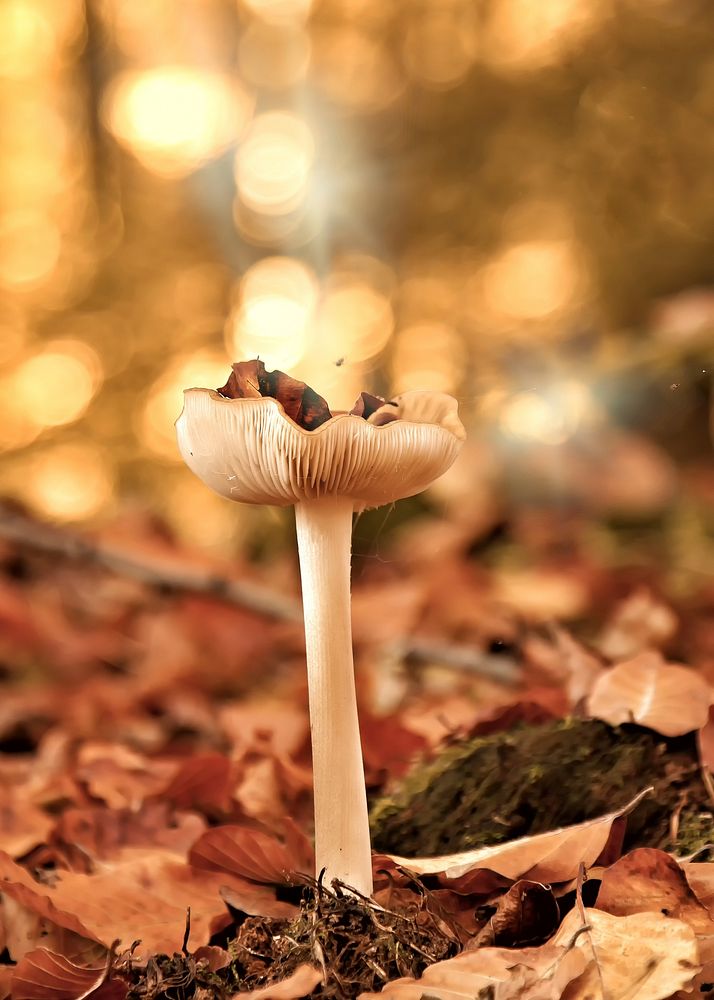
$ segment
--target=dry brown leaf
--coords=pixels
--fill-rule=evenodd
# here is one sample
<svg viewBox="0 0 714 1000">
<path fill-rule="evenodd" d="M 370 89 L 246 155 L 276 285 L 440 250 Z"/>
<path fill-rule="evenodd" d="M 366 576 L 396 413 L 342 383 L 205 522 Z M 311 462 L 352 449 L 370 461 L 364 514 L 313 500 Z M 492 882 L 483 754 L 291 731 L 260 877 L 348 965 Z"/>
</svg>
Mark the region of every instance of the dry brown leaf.
<svg viewBox="0 0 714 1000">
<path fill-rule="evenodd" d="M 419 981 L 408 977 L 388 983 L 380 993 L 364 993 L 358 1000 L 393 1000 L 420 1000 L 427 997 L 437 1000 L 471 1000 L 482 996 L 492 1000 L 560 1000 L 567 986 L 587 969 L 589 958 L 582 952 L 549 942 L 539 948 L 513 949 L 485 947 L 472 951 L 465 951 L 455 958 L 440 962 L 428 967 Z"/>
<path fill-rule="evenodd" d="M 661 851 L 642 847 L 627 854 L 604 872 L 597 900 L 597 908 L 618 916 L 650 911 L 682 920 L 690 926 L 696 935 L 702 969 L 695 981 L 695 988 L 714 979 L 714 922 L 704 905 L 697 900 L 688 883 L 683 870 L 672 857 Z"/>
<path fill-rule="evenodd" d="M 596 680 L 588 702 L 588 714 L 615 726 L 632 721 L 669 737 L 678 736 L 702 728 L 708 719 L 709 707 L 712 701 L 712 691 L 702 676 L 685 666 L 665 662 L 660 652 L 646 651 L 630 660 L 618 664 L 604 673 Z"/>
<path fill-rule="evenodd" d="M 215 972 L 230 965 L 232 959 L 230 953 L 221 947 L 213 945 L 203 945 L 198 948 L 192 953 L 192 957 L 198 962 L 205 962 L 210 971 Z"/>
<path fill-rule="evenodd" d="M 0 792 L 0 849 L 13 857 L 19 857 L 46 841 L 54 825 L 54 819 L 33 804 L 20 789 L 7 788 Z"/>
<path fill-rule="evenodd" d="M 616 608 L 610 620 L 607 624 L 598 642 L 599 649 L 609 660 L 616 661 L 628 659 L 647 649 L 659 648 L 671 638 L 677 630 L 678 620 L 671 607 L 655 597 L 647 589 L 640 589 L 627 596 Z"/>
<path fill-rule="evenodd" d="M 565 629 L 556 626 L 554 630 L 555 645 L 560 655 L 561 666 L 565 674 L 565 686 L 571 706 L 578 705 L 591 691 L 596 680 L 603 672 L 603 663 L 579 642 Z"/>
<path fill-rule="evenodd" d="M 230 1000 L 298 1000 L 309 995 L 323 978 L 321 971 L 307 964 L 302 964 L 288 978 L 262 988 L 251 991 L 233 994 Z"/>
<path fill-rule="evenodd" d="M 552 942 L 567 947 L 574 941 L 574 949 L 580 950 L 591 960 L 584 972 L 568 991 L 568 1000 L 665 1000 L 678 990 L 689 988 L 700 969 L 696 938 L 691 928 L 683 921 L 665 917 L 661 913 L 644 912 L 619 917 L 594 909 L 584 909 L 587 930 L 580 931 L 583 926 L 580 912 L 576 908 L 567 915 Z"/>
<path fill-rule="evenodd" d="M 5 1000 L 11 995 L 12 975 L 14 971 L 14 966 L 8 965 L 0 965 L 0 1000 Z"/>
<path fill-rule="evenodd" d="M 697 899 L 708 911 L 714 919 L 714 862 L 690 863 L 682 863 L 681 867 L 689 885 Z"/>
<path fill-rule="evenodd" d="M 121 980 L 108 978 L 108 959 L 102 965 L 87 967 L 77 965 L 63 956 L 43 948 L 38 948 L 24 956 L 15 968 L 12 977 L 12 1000 L 89 1000 L 123 1000 L 128 990 L 128 984 Z"/>
<path fill-rule="evenodd" d="M 579 911 L 571 911 L 552 940 L 539 948 L 516 949 L 484 948 L 464 952 L 455 958 L 429 966 L 419 981 L 407 977 L 388 984 L 380 994 L 362 994 L 361 1000 L 374 1000 L 378 997 L 400 1000 L 421 1000 L 427 996 L 436 1000 L 471 1000 L 482 995 L 490 1000 L 559 1000 L 566 995 L 569 1000 L 662 1000 L 691 983 L 697 970 L 697 948 L 693 932 L 684 922 L 648 912 L 619 918 L 596 910 L 585 909 L 587 924 L 584 929 Z"/>
<path fill-rule="evenodd" d="M 310 843 L 294 824 L 289 823 L 289 832 L 285 843 L 281 843 L 277 838 L 256 830 L 236 825 L 215 827 L 205 832 L 192 847 L 189 854 L 189 861 L 194 867 L 210 871 L 223 871 L 263 884 L 285 884 L 293 872 L 312 873 L 314 866 L 314 857 Z"/>
<path fill-rule="evenodd" d="M 376 855 L 373 859 L 375 869 L 399 865 L 419 875 L 438 874 L 461 889 L 465 889 L 471 876 L 481 870 L 485 869 L 512 880 L 525 879 L 545 883 L 566 881 L 576 876 L 581 864 L 591 867 L 602 854 L 608 844 L 614 823 L 633 809 L 650 790 L 645 790 L 622 809 L 579 824 L 493 846 L 447 855 L 425 858 L 408 859 L 394 855 Z"/>
<path fill-rule="evenodd" d="M 233 746 L 237 755 L 242 755 L 247 751 L 266 746 L 273 752 L 281 756 L 294 754 L 302 746 L 309 734 L 309 722 L 306 704 L 263 696 L 259 698 L 229 703 L 218 707 L 218 717 L 221 729 Z"/>
<path fill-rule="evenodd" d="M 140 959 L 155 953 L 172 953 L 181 949 L 187 909 L 191 907 L 191 943 L 195 946 L 208 943 L 211 935 L 231 921 L 221 894 L 221 887 L 229 887 L 233 904 L 246 912 L 280 917 L 292 915 L 295 907 L 276 901 L 272 891 L 230 874 L 197 870 L 179 860 L 171 851 L 124 849 L 115 860 L 98 864 L 95 874 L 60 872 L 52 887 L 35 883 L 25 871 L 6 859 L 3 864 L 5 878 L 0 881 L 0 891 L 10 895 L 25 908 L 49 921 L 108 947 L 117 938 L 125 949 L 138 939 L 142 941 L 135 954 Z"/>
<path fill-rule="evenodd" d="M 204 753 L 193 755 L 184 762 L 165 788 L 159 793 L 158 797 L 174 803 L 177 807 L 185 809 L 194 809 L 211 814 L 225 814 L 229 812 L 231 801 L 231 794 L 235 780 L 235 766 L 226 756 L 216 753 Z"/>
<path fill-rule="evenodd" d="M 549 886 L 527 880 L 520 880 L 497 900 L 496 911 L 479 937 L 479 943 L 496 945 L 500 947 L 520 947 L 545 941 L 555 932 L 560 919 L 558 904 Z"/>
<path fill-rule="evenodd" d="M 139 811 L 124 809 L 113 810 L 103 806 L 66 809 L 56 823 L 53 839 L 64 849 L 65 856 L 74 860 L 78 852 L 85 858 L 85 864 L 77 870 L 85 870 L 89 859 L 107 859 L 115 856 L 124 847 L 163 847 L 184 858 L 191 846 L 206 829 L 206 821 L 197 814 L 176 811 L 166 802 L 149 802 Z"/>
</svg>

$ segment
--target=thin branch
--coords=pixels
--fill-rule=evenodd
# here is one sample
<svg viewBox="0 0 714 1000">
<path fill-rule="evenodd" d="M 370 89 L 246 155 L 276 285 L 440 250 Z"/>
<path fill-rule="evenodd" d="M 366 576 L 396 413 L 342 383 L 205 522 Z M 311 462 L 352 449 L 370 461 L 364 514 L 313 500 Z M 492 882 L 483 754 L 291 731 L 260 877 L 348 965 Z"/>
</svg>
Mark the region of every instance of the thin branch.
<svg viewBox="0 0 714 1000">
<path fill-rule="evenodd" d="M 131 555 L 110 544 L 92 540 L 75 533 L 48 525 L 13 510 L 7 505 L 0 504 L 0 537 L 31 550 L 91 564 L 149 585 L 174 591 L 204 594 L 281 621 L 302 621 L 302 615 L 299 602 L 254 583 L 236 580 L 199 567 L 177 563 L 174 556 L 165 558 L 155 555 Z"/>
<path fill-rule="evenodd" d="M 201 594 L 241 607 L 277 621 L 302 622 L 302 609 L 298 601 L 256 583 L 236 580 L 226 575 L 177 561 L 174 555 L 166 556 L 128 553 L 114 545 L 92 539 L 66 529 L 46 524 L 18 511 L 9 504 L 0 503 L 0 538 L 29 550 L 99 567 L 120 576 L 131 578 L 147 585 L 179 593 Z M 414 664 L 438 664 L 486 677 L 505 685 L 518 684 L 521 672 L 515 661 L 505 656 L 494 656 L 467 645 L 458 645 L 415 637 L 405 637 L 390 647 L 390 653 Z"/>
</svg>

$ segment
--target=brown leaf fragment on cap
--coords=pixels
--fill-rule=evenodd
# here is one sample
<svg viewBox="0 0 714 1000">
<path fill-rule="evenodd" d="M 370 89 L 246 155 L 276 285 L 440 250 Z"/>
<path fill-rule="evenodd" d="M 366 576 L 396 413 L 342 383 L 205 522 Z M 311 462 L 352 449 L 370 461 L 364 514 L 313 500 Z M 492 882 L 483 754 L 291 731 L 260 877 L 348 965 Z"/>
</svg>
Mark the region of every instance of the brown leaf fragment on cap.
<svg viewBox="0 0 714 1000">
<path fill-rule="evenodd" d="M 385 404 L 385 400 L 381 397 L 362 391 L 358 397 L 349 413 L 367 419 L 380 408 Z"/>
<path fill-rule="evenodd" d="M 232 364 L 232 371 L 225 385 L 217 390 L 219 394 L 227 398 L 262 398 L 259 383 L 258 369 L 259 361 L 255 360 Z"/>
<path fill-rule="evenodd" d="M 258 359 L 251 361 L 232 364 L 233 370 L 226 384 L 217 390 L 222 395 L 228 398 L 253 398 L 270 397 L 276 399 L 282 406 L 287 416 L 300 426 L 307 430 L 313 430 L 330 419 L 332 415 L 325 400 L 306 384 L 278 370 L 267 372 L 264 363 Z"/>
</svg>

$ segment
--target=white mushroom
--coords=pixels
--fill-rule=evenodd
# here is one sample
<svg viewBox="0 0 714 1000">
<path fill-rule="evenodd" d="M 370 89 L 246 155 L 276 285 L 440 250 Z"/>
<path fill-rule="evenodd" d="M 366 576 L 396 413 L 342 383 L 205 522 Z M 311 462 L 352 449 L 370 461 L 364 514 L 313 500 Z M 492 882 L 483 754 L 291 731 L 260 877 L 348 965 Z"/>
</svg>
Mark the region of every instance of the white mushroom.
<svg viewBox="0 0 714 1000">
<path fill-rule="evenodd" d="M 246 503 L 295 506 L 304 613 L 314 776 L 316 870 L 325 869 L 327 882 L 337 878 L 368 896 L 372 891 L 372 871 L 366 796 L 356 703 L 351 632 L 350 593 L 352 513 L 419 493 L 451 466 L 466 436 L 453 398 L 442 393 L 409 392 L 375 408 L 366 418 L 355 413 L 331 415 L 321 398 L 312 393 L 325 409 L 310 431 L 289 417 L 279 399 L 261 396 L 253 379 L 244 398 L 230 398 L 208 389 L 187 389 L 183 411 L 177 422 L 178 446 L 187 465 L 209 486 L 224 497 Z M 293 386 L 305 387 L 282 375 Z M 234 365 L 235 373 L 247 366 Z"/>
</svg>

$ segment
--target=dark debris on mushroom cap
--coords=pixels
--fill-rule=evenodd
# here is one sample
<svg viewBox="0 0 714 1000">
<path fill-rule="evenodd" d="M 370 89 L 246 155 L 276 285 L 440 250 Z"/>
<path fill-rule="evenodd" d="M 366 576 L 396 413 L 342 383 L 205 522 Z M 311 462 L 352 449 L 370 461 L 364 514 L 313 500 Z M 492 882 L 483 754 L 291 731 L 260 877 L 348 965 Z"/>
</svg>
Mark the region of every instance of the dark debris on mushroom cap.
<svg viewBox="0 0 714 1000">
<path fill-rule="evenodd" d="M 282 406 L 287 416 L 304 429 L 313 430 L 325 423 L 333 416 L 326 401 L 308 385 L 279 370 L 267 371 L 263 362 L 257 359 L 249 361 L 234 363 L 227 383 L 216 391 L 222 396 L 233 399 L 270 397 L 276 399 Z M 373 424 L 382 425 L 398 418 L 396 414 L 392 415 L 388 412 L 378 413 L 385 405 L 394 405 L 379 397 L 363 391 L 349 413 L 367 420 L 374 416 Z"/>
</svg>

